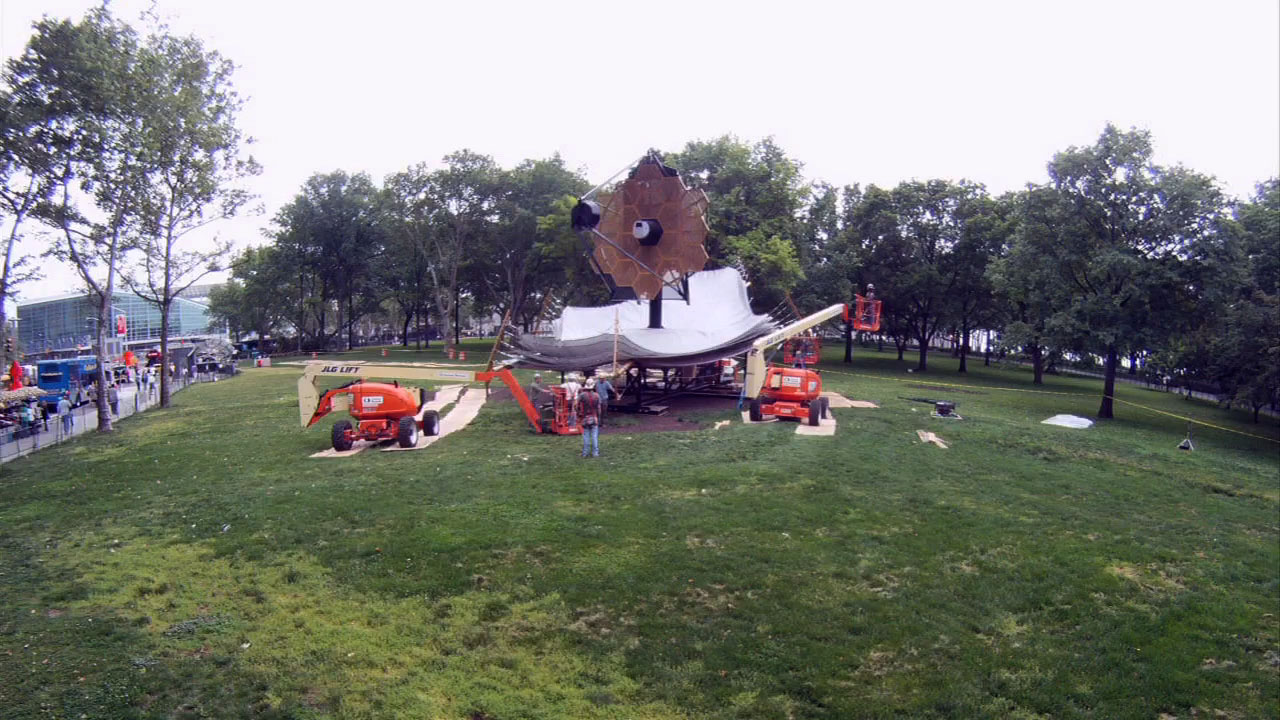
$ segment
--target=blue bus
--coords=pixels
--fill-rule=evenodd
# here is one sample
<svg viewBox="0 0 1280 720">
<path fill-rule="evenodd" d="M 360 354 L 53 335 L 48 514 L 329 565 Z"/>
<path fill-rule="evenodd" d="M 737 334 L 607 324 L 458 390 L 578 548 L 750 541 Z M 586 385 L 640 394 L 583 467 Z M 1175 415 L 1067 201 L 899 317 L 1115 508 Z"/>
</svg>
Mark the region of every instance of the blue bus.
<svg viewBox="0 0 1280 720">
<path fill-rule="evenodd" d="M 73 407 L 89 402 L 89 391 L 97 378 L 97 356 L 80 356 L 72 358 L 38 361 L 37 366 L 37 386 L 49 393 L 41 398 L 42 402 L 52 410 L 63 396 L 67 397 Z"/>
</svg>

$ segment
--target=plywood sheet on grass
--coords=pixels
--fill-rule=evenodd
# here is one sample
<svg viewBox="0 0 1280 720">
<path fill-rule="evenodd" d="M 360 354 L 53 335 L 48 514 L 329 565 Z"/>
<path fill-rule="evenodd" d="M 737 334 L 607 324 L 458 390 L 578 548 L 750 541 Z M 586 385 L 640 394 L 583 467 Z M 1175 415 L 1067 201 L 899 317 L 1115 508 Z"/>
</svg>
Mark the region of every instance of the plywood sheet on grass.
<svg viewBox="0 0 1280 720">
<path fill-rule="evenodd" d="M 828 398 L 830 408 L 878 408 L 879 406 L 873 402 L 858 400 L 850 400 L 839 394 L 834 392 L 823 392 L 822 396 Z"/>
<path fill-rule="evenodd" d="M 801 422 L 795 431 L 797 435 L 808 436 L 832 436 L 835 434 L 837 423 L 833 415 L 819 420 L 819 426 L 812 426 L 805 422 Z"/>
<path fill-rule="evenodd" d="M 421 450 L 452 433 L 463 428 L 475 419 L 486 400 L 486 395 L 482 389 L 473 388 L 459 399 L 449 413 L 440 419 L 440 431 L 438 435 L 430 436 L 420 433 L 417 444 L 411 448 L 402 448 L 397 444 L 382 448 L 383 452 Z M 457 398 L 462 386 L 451 386 L 438 391 L 436 399 L 424 406 L 424 410 L 429 409 L 437 410 Z M 452 391 L 446 399 L 441 399 L 445 389 Z M 430 407 L 438 402 L 438 406 Z"/>
</svg>

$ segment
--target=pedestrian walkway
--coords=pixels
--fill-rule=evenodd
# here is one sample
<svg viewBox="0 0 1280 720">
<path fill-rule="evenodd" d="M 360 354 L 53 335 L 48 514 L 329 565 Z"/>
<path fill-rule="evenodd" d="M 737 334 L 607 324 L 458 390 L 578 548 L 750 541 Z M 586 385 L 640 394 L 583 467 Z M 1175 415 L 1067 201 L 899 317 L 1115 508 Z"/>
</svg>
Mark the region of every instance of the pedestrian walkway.
<svg viewBox="0 0 1280 720">
<path fill-rule="evenodd" d="M 96 431 L 98 426 L 97 406 L 92 402 L 73 409 L 74 424 L 70 434 L 64 433 L 61 416 L 50 415 L 45 423 L 37 423 L 38 432 L 30 433 L 12 427 L 0 429 L 0 464 L 45 448 L 58 444 L 89 431 Z M 158 384 L 148 398 L 147 390 L 133 384 L 124 384 L 119 387 L 119 414 L 111 419 L 115 422 L 158 405 L 160 400 Z M 180 379 L 171 382 L 170 388 L 171 396 L 189 385 L 202 379 Z"/>
</svg>

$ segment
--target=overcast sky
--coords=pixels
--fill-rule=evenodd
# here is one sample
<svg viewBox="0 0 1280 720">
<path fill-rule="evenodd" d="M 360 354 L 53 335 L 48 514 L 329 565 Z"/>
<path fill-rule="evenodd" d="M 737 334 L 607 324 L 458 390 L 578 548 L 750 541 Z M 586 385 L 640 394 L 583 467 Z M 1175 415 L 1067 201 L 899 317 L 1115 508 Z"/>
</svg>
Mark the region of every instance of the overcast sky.
<svg viewBox="0 0 1280 720">
<path fill-rule="evenodd" d="M 367 172 L 375 178 L 465 147 L 491 155 L 504 166 L 557 153 L 594 183 L 604 180 L 650 147 L 670 150 L 729 132 L 751 142 L 771 134 L 813 181 L 891 185 L 916 177 L 982 181 L 994 194 L 1046 180 L 1045 165 L 1055 151 L 1094 142 L 1107 122 L 1151 130 L 1159 164 L 1181 164 L 1216 177 L 1229 195 L 1247 197 L 1257 182 L 1280 174 L 1280 4 L 1273 0 L 1198 2 L 883 2 L 705 2 L 697 0 L 614 3 L 217 0 L 155 0 L 175 32 L 195 34 L 239 66 L 234 85 L 249 98 L 241 123 L 265 172 L 253 184 L 267 209 L 265 216 L 225 224 L 216 231 L 242 245 L 259 243 L 268 219 L 314 172 Z M 0 0 L 0 55 L 20 54 L 40 15 L 78 18 L 95 3 L 81 0 Z M 50 266 L 44 279 L 19 290 L 27 299 L 68 292 L 74 275 Z M 116 15 L 133 23 L 147 2 L 113 2 Z"/>
</svg>

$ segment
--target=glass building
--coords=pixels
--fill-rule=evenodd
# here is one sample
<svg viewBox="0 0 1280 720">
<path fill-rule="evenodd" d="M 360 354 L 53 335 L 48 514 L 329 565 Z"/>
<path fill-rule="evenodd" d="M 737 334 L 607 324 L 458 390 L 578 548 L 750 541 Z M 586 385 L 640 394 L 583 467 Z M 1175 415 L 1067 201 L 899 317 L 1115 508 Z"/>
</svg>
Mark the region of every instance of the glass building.
<svg viewBox="0 0 1280 720">
<path fill-rule="evenodd" d="M 87 295 L 75 294 L 31 301 L 17 306 L 19 345 L 26 356 L 62 356 L 87 352 L 92 345 L 98 308 Z M 157 306 L 132 293 L 116 292 L 113 297 L 111 326 L 109 332 L 114 340 L 119 316 L 124 316 L 126 331 L 122 344 L 128 348 L 159 346 L 161 314 Z M 225 337 L 225 328 L 209 319 L 207 305 L 182 297 L 174 299 L 170 312 L 170 341 L 200 341 L 210 337 Z"/>
</svg>

